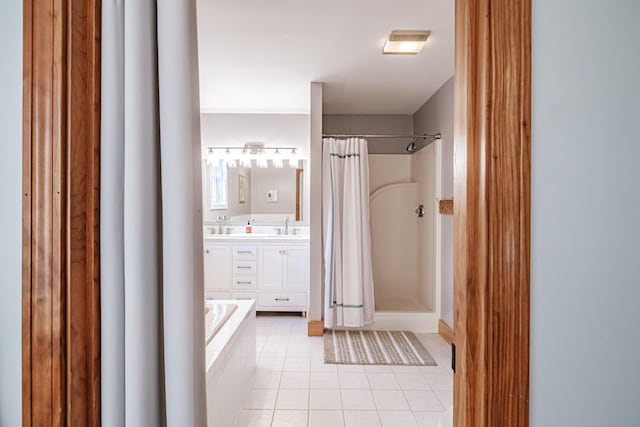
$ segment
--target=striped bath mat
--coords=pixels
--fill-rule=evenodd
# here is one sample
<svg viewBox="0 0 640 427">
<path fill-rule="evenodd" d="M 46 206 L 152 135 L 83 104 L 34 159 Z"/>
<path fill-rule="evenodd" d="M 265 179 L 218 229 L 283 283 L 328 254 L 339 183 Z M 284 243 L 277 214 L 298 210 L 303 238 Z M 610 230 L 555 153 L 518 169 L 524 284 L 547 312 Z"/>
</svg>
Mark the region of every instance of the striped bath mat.
<svg viewBox="0 0 640 427">
<path fill-rule="evenodd" d="M 361 331 L 327 330 L 324 335 L 324 343 L 325 363 L 334 364 L 390 365 L 436 366 L 435 361 L 423 345 L 413 333 L 404 331 Z"/>
</svg>

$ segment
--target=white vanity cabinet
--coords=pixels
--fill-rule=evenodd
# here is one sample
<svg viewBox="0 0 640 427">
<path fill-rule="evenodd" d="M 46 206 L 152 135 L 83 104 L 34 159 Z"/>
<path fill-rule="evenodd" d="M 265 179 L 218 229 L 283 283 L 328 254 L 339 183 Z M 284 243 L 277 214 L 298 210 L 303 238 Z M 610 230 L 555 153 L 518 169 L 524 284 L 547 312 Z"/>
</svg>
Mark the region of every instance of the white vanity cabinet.
<svg viewBox="0 0 640 427">
<path fill-rule="evenodd" d="M 205 298 L 226 299 L 230 298 L 230 285 L 232 278 L 232 259 L 231 246 L 226 244 L 205 244 L 204 253 Z"/>
<path fill-rule="evenodd" d="M 220 299 L 255 299 L 257 311 L 297 311 L 306 312 L 308 308 L 309 270 L 309 242 L 300 238 L 284 239 L 253 238 L 229 239 L 218 238 L 215 243 L 205 242 L 205 294 L 207 298 Z M 281 240 L 294 240 L 285 243 Z"/>
<path fill-rule="evenodd" d="M 294 245 L 280 246 L 264 245 L 260 247 L 260 263 L 262 267 L 260 277 L 261 289 L 281 289 L 304 290 L 308 287 L 308 270 L 309 258 L 307 245 Z"/>
<path fill-rule="evenodd" d="M 257 310 L 282 311 L 307 311 L 308 303 L 309 273 L 309 244 L 291 245 L 278 245 L 266 244 L 259 247 L 259 292 L 257 304 Z"/>
<path fill-rule="evenodd" d="M 232 258 L 232 273 L 231 290 L 232 292 L 231 299 L 256 299 L 257 281 L 257 245 L 253 244 L 231 244 Z"/>
</svg>

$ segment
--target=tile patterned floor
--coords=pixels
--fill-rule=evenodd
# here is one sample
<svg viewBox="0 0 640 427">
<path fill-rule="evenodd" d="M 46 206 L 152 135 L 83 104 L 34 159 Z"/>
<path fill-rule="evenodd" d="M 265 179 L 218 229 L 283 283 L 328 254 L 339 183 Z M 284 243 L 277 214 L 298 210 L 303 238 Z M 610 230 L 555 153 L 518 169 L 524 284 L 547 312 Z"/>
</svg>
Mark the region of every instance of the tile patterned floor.
<svg viewBox="0 0 640 427">
<path fill-rule="evenodd" d="M 452 405 L 452 373 L 450 369 L 450 348 L 443 339 L 434 334 L 416 334 L 439 365 L 435 367 L 340 365 L 323 364 L 323 339 L 319 337 L 307 337 L 307 320 L 298 316 L 272 315 L 259 315 L 257 319 L 257 369 L 253 389 L 249 392 L 243 409 L 236 420 L 236 426 L 241 427 L 285 426 L 290 427 L 354 427 L 359 426 L 436 427 L 441 412 Z"/>
</svg>

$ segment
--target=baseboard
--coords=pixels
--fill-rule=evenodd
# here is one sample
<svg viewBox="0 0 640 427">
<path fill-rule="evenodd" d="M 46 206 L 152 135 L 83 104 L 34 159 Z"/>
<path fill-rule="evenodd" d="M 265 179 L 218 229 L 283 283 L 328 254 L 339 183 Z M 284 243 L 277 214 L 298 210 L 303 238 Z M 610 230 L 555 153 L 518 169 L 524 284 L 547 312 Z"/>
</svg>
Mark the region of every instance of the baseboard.
<svg viewBox="0 0 640 427">
<path fill-rule="evenodd" d="M 309 322 L 308 320 L 308 335 L 309 337 L 316 336 L 323 336 L 324 326 L 324 325 L 323 321 L 314 321 L 310 320 Z"/>
<path fill-rule="evenodd" d="M 397 312 L 376 312 L 375 317 L 375 323 L 356 329 L 371 330 L 401 330 L 410 331 L 416 333 L 440 333 L 438 319 L 434 313 L 419 313 Z M 310 321 L 308 323 L 308 336 L 323 336 L 324 325 L 323 321 Z"/>
<path fill-rule="evenodd" d="M 375 323 L 364 327 L 363 329 L 373 330 L 410 331 L 416 333 L 437 333 L 438 329 L 438 319 L 435 313 L 396 312 L 375 312 Z"/>
<path fill-rule="evenodd" d="M 453 341 L 453 331 L 441 318 L 438 323 L 438 332 L 441 337 L 448 343 L 451 344 Z"/>
</svg>

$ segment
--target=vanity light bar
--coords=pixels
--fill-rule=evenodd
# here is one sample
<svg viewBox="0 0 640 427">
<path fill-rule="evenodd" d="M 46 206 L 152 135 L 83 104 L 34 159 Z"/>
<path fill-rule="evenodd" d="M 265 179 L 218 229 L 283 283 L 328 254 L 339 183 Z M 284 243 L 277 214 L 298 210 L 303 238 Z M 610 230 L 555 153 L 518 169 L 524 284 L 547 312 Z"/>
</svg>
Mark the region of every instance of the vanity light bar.
<svg viewBox="0 0 640 427">
<path fill-rule="evenodd" d="M 208 153 L 212 154 L 216 151 L 224 150 L 226 155 L 230 154 L 231 150 L 241 151 L 241 152 L 249 154 L 266 154 L 266 150 L 272 150 L 277 153 L 281 150 L 285 151 L 289 151 L 296 156 L 298 148 L 294 147 L 263 147 L 249 146 L 245 145 L 244 147 L 227 147 L 213 146 L 207 147 Z"/>
<path fill-rule="evenodd" d="M 258 167 L 267 167 L 268 160 L 272 160 L 274 166 L 279 168 L 283 167 L 283 162 L 287 160 L 290 167 L 297 168 L 299 164 L 299 156 L 296 147 L 264 147 L 264 144 L 256 143 L 247 143 L 243 147 L 219 146 L 213 146 L 207 147 L 209 158 L 216 157 L 226 160 L 228 167 L 235 167 L 237 162 L 246 167 L 250 167 L 254 159 Z"/>
</svg>

